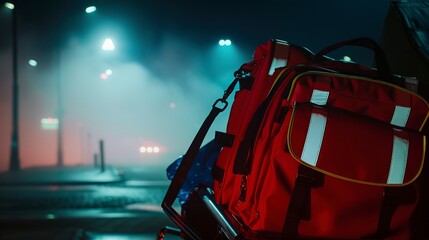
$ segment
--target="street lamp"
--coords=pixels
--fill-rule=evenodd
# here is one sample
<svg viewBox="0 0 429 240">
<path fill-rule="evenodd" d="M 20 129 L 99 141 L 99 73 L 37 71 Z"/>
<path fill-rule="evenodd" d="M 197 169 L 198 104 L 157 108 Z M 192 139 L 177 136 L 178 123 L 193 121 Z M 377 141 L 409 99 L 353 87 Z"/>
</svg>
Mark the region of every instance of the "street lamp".
<svg viewBox="0 0 429 240">
<path fill-rule="evenodd" d="M 29 65 L 33 67 L 36 67 L 38 63 L 37 62 L 36 60 L 32 59 L 31 58 L 28 62 Z"/>
<path fill-rule="evenodd" d="M 222 46 L 230 46 L 232 43 L 230 39 L 222 39 L 220 40 L 219 41 L 219 45 Z"/>
<path fill-rule="evenodd" d="M 110 38 L 106 38 L 103 43 L 102 46 L 102 50 L 105 51 L 113 51 L 115 48 L 115 46 L 112 39 Z M 106 71 L 100 74 L 100 78 L 104 80 L 108 79 L 111 74 L 112 76 L 112 71 L 111 69 L 107 69 Z"/>
<path fill-rule="evenodd" d="M 11 3 L 6 2 L 4 6 L 12 11 L 12 35 L 13 41 L 12 45 L 13 65 L 13 83 L 12 92 L 13 90 L 12 97 L 12 132 L 11 141 L 10 158 L 10 162 L 9 171 L 16 171 L 20 169 L 19 144 L 19 120 L 18 112 L 19 114 L 18 108 L 19 102 L 18 96 L 19 92 L 18 79 L 18 73 L 17 64 L 18 66 L 17 57 L 18 50 L 17 41 L 17 16 L 15 5 Z"/>
<path fill-rule="evenodd" d="M 96 11 L 96 7 L 94 6 L 90 6 L 86 8 L 85 11 L 85 12 L 89 14 L 95 12 Z"/>
<path fill-rule="evenodd" d="M 57 111 L 56 115 L 58 120 L 57 139 L 57 167 L 61 167 L 64 165 L 63 156 L 63 123 L 64 111 L 62 102 L 61 85 L 61 55 L 60 50 L 58 45 L 57 54 L 57 69 L 56 76 L 57 98 Z"/>
<path fill-rule="evenodd" d="M 15 7 L 13 3 L 6 2 L 4 5 L 5 7 L 11 10 L 13 10 Z"/>
<path fill-rule="evenodd" d="M 114 44 L 111 38 L 106 38 L 104 41 L 103 46 L 102 44 L 102 49 L 106 51 L 113 51 L 115 48 Z"/>
<path fill-rule="evenodd" d="M 57 117 L 58 121 L 57 136 L 58 145 L 57 154 L 57 166 L 61 168 L 64 164 L 63 153 L 63 130 L 64 110 L 62 100 L 61 74 L 61 64 L 60 43 L 58 43 L 57 56 L 57 60 L 58 64 L 57 69 L 57 105 L 58 103 L 57 110 Z M 85 9 L 85 12 L 89 14 L 94 12 L 96 11 L 96 7 L 94 6 L 90 6 Z M 60 40 L 57 41 L 60 42 Z"/>
</svg>

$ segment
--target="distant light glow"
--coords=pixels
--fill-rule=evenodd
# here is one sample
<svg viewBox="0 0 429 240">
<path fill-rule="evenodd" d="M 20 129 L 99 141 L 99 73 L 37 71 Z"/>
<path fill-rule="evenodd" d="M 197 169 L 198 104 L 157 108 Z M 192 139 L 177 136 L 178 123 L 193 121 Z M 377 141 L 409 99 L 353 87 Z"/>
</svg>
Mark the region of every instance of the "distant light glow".
<svg viewBox="0 0 429 240">
<path fill-rule="evenodd" d="M 96 11 L 96 7 L 94 6 L 90 6 L 88 7 L 87 7 L 85 11 L 87 12 L 85 13 L 92 13 Z"/>
<path fill-rule="evenodd" d="M 55 214 L 46 214 L 45 218 L 46 216 L 46 219 L 55 219 L 56 218 Z"/>
<path fill-rule="evenodd" d="M 107 80 L 109 77 L 110 76 L 106 73 L 102 73 L 101 72 L 100 77 L 102 80 Z"/>
<path fill-rule="evenodd" d="M 348 56 L 343 56 L 342 60 L 348 62 L 352 61 L 352 59 Z"/>
<path fill-rule="evenodd" d="M 112 51 L 116 48 L 115 47 L 113 43 L 112 39 L 108 38 L 106 38 L 102 46 L 102 49 L 106 51 Z"/>
<path fill-rule="evenodd" d="M 111 69 L 107 69 L 105 73 L 108 75 L 112 75 L 112 70 Z"/>
<path fill-rule="evenodd" d="M 29 65 L 30 65 L 34 67 L 38 65 L 36 64 L 38 64 L 36 60 L 32 59 L 31 59 L 28 61 Z"/>
<path fill-rule="evenodd" d="M 59 121 L 57 118 L 53 118 L 50 117 L 46 118 L 42 118 L 41 121 L 41 128 L 45 130 L 54 130 L 58 129 Z"/>
<path fill-rule="evenodd" d="M 222 46 L 230 46 L 232 43 L 230 39 L 222 39 L 220 40 L 219 41 L 219 45 Z"/>
<path fill-rule="evenodd" d="M 155 154 L 160 152 L 160 148 L 157 146 L 141 146 L 139 150 L 141 154 L 142 153 L 146 153 L 150 154 L 155 153 Z"/>
<path fill-rule="evenodd" d="M 170 104 L 169 102 L 169 108 L 172 109 L 176 108 L 176 103 L 175 102 L 171 102 Z"/>
<path fill-rule="evenodd" d="M 13 10 L 15 8 L 14 4 L 7 2 L 3 5 L 7 8 Z"/>
<path fill-rule="evenodd" d="M 52 191 L 58 191 L 60 189 L 59 186 L 55 185 L 51 185 L 50 187 L 49 185 L 49 190 Z"/>
</svg>

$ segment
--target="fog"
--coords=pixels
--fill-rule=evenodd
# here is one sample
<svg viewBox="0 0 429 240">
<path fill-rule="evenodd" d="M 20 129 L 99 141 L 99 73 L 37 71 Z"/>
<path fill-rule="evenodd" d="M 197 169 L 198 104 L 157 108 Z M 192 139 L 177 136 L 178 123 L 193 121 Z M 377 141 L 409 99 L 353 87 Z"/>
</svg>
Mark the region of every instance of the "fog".
<svg viewBox="0 0 429 240">
<path fill-rule="evenodd" d="M 19 80 L 20 157 L 22 167 L 55 165 L 57 160 L 57 130 L 41 129 L 41 118 L 55 117 L 58 112 L 58 101 L 62 101 L 63 113 L 63 152 L 65 165 L 86 164 L 93 164 L 94 154 L 99 153 L 99 141 L 104 140 L 106 164 L 144 164 L 164 167 L 185 152 L 216 99 L 222 96 L 224 90 L 233 79 L 233 73 L 243 62 L 251 60 L 251 54 L 243 54 L 236 48 L 222 49 L 214 40 L 213 47 L 203 51 L 194 49 L 192 44 L 177 36 L 165 35 L 160 40 L 159 48 L 150 56 L 150 66 L 128 59 L 120 54 L 120 48 L 108 53 L 99 49 L 90 49 L 91 44 L 87 44 L 77 37 L 73 37 L 67 40 L 59 52 L 40 58 L 36 67 L 25 64 L 20 65 Z M 12 81 L 2 81 L 1 110 L 1 170 L 6 170 L 8 166 L 8 150 L 12 121 L 4 116 L 10 116 L 11 108 L 11 93 L 5 89 L 11 90 Z M 214 137 L 214 130 L 224 130 L 228 113 L 228 109 L 219 116 L 208 135 L 206 141 Z M 160 153 L 140 153 L 140 146 L 159 146 Z M 10 62 L 11 52 L 1 52 L 1 62 Z M 100 77 L 108 68 L 112 71 L 106 80 Z M 10 72 L 5 78 L 12 79 Z M 6 65 L 4 69 L 12 69 Z"/>
</svg>

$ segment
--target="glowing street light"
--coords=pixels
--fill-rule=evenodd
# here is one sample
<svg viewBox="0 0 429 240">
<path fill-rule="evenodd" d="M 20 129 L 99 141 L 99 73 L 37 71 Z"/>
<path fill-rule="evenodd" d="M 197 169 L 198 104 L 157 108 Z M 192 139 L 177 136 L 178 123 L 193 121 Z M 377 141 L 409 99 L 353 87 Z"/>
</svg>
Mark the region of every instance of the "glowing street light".
<svg viewBox="0 0 429 240">
<path fill-rule="evenodd" d="M 90 6 L 86 8 L 85 11 L 85 12 L 89 14 L 95 12 L 96 11 L 96 7 L 94 6 Z"/>
<path fill-rule="evenodd" d="M 115 47 L 113 43 L 112 39 L 108 38 L 106 38 L 102 46 L 102 49 L 106 51 L 112 51 L 116 48 Z"/>
<path fill-rule="evenodd" d="M 5 7 L 11 10 L 13 10 L 15 7 L 13 3 L 6 2 L 4 5 Z"/>
<path fill-rule="evenodd" d="M 222 46 L 230 46 L 232 43 L 230 39 L 222 39 L 220 40 L 219 41 L 219 45 Z"/>
<path fill-rule="evenodd" d="M 38 64 L 36 60 L 32 59 L 31 58 L 28 62 L 28 64 L 34 67 L 36 67 Z"/>
<path fill-rule="evenodd" d="M 103 43 L 102 48 L 105 51 L 112 51 L 116 48 L 115 47 L 113 43 L 112 39 L 108 38 L 106 38 Z M 107 69 L 106 71 L 100 74 L 100 78 L 103 80 L 107 80 L 108 79 L 111 74 L 112 76 L 112 71 L 111 69 Z"/>
</svg>

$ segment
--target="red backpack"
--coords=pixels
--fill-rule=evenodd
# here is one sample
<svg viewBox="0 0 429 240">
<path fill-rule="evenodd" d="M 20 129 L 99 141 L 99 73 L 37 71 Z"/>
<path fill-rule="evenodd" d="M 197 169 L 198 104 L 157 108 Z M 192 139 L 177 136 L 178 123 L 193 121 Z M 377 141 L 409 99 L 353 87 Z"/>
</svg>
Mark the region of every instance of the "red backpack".
<svg viewBox="0 0 429 240">
<path fill-rule="evenodd" d="M 281 41 L 271 41 L 258 47 L 252 62 L 243 65 L 237 73 L 235 82 L 240 82 L 240 89 L 236 92 L 228 122 L 226 133 L 217 132 L 215 140 L 223 147 L 212 170 L 214 179 L 213 189 L 214 197 L 207 205 L 216 205 L 216 211 L 224 212 L 228 219 L 216 218 L 227 238 L 267 239 L 323 238 L 328 239 L 410 239 L 414 234 L 411 223 L 416 207 L 420 202 L 420 176 L 423 170 L 426 147 L 427 120 L 429 115 L 429 104 L 417 94 L 405 88 L 404 77 L 392 75 L 381 49 L 376 42 L 366 38 L 357 38 L 333 44 L 314 55 L 304 48 Z M 215 104 L 187 153 L 167 193 L 163 203 L 164 209 L 187 235 L 195 239 L 200 239 L 169 206 L 174 199 L 174 195 L 183 183 L 185 174 L 178 173 L 188 171 L 211 122 L 227 105 L 217 108 Z M 371 49 L 375 52 L 377 70 L 350 62 L 336 61 L 323 55 L 349 44 Z M 223 97 L 216 103 L 226 103 L 226 98 L 233 89 L 232 84 Z M 234 224 L 233 235 L 225 222 Z"/>
</svg>

